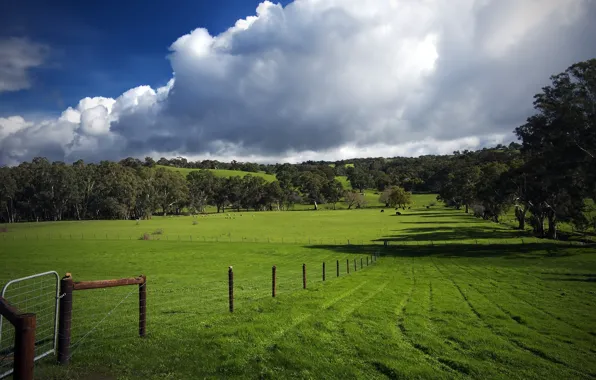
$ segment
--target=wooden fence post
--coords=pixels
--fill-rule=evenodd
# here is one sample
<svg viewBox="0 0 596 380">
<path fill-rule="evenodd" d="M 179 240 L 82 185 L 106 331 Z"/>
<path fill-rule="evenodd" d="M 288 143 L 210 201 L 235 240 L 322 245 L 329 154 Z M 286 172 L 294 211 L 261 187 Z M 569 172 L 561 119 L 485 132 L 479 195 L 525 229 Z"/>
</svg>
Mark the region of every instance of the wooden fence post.
<svg viewBox="0 0 596 380">
<path fill-rule="evenodd" d="M 323 262 L 322 265 L 322 280 L 325 281 L 326 270 L 325 269 L 325 262 Z"/>
<path fill-rule="evenodd" d="M 354 270 L 356 273 L 357 269 L 357 263 L 355 258 L 354 260 Z"/>
<path fill-rule="evenodd" d="M 69 364 L 70 354 L 71 326 L 72 320 L 73 294 L 73 289 L 74 287 L 72 278 L 68 272 L 65 277 L 61 279 L 60 286 L 59 316 L 58 339 L 58 350 L 57 354 L 58 364 L 65 365 Z"/>
<path fill-rule="evenodd" d="M 340 273 L 339 264 L 339 260 L 337 260 L 336 263 L 336 267 L 337 277 L 339 277 Z"/>
<path fill-rule="evenodd" d="M 275 297 L 276 295 L 276 268 L 275 264 L 272 268 L 272 297 Z"/>
<path fill-rule="evenodd" d="M 139 276 L 143 279 L 143 283 L 139 285 L 139 336 L 142 338 L 146 336 L 146 286 L 147 288 L 146 281 L 146 276 L 144 275 Z"/>
<path fill-rule="evenodd" d="M 363 258 L 361 258 L 360 262 L 361 260 L 361 270 L 363 267 Z"/>
<path fill-rule="evenodd" d="M 18 380 L 32 380 L 34 376 L 35 342 L 36 319 L 36 315 L 31 313 L 25 313 L 27 314 L 22 314 L 17 317 L 15 326 L 14 368 L 13 379 Z"/>
<path fill-rule="evenodd" d="M 367 261 L 366 262 L 368 267 L 369 265 L 369 258 L 367 255 Z"/>
<path fill-rule="evenodd" d="M 347 274 L 349 274 L 350 268 L 349 263 L 349 259 L 346 259 Z"/>
<path fill-rule="evenodd" d="M 234 308 L 234 304 L 233 287 L 233 270 L 232 266 L 229 266 L 228 274 L 229 288 L 229 308 L 230 312 L 233 312 Z"/>
<path fill-rule="evenodd" d="M 303 264 L 302 273 L 303 271 L 303 289 L 306 289 L 307 285 L 306 284 L 306 264 Z"/>
</svg>

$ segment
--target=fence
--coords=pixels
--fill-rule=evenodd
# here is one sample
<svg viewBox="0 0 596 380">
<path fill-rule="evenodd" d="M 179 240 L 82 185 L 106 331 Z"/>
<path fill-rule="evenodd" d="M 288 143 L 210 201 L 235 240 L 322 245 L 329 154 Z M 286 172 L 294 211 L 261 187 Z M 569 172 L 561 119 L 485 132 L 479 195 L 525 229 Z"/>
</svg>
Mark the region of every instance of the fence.
<svg viewBox="0 0 596 380">
<path fill-rule="evenodd" d="M 143 275 L 133 278 L 126 278 L 115 280 L 83 281 L 79 282 L 74 282 L 71 275 L 67 273 L 60 283 L 61 298 L 60 299 L 60 314 L 59 318 L 58 343 L 57 359 L 59 363 L 64 365 L 69 363 L 71 356 L 71 338 L 73 306 L 73 292 L 81 290 L 98 289 L 132 285 L 138 285 L 139 299 L 139 337 L 145 337 L 146 333 L 146 277 Z M 91 329 L 77 341 L 78 345 L 95 329 Z M 95 327 L 99 326 L 111 313 L 108 313 Z"/>
<path fill-rule="evenodd" d="M 58 364 L 67 365 L 75 352 L 87 355 L 104 355 L 108 352 L 116 351 L 123 340 L 133 338 L 128 321 L 137 314 L 130 308 L 119 309 L 132 294 L 139 293 L 138 310 L 138 336 L 143 337 L 147 335 L 147 306 L 148 290 L 145 276 L 115 280 L 85 281 L 74 281 L 72 275 L 68 274 L 60 280 L 59 302 L 60 308 L 58 321 L 57 348 L 56 352 Z M 265 286 L 253 287 L 242 278 L 248 273 L 240 270 L 240 277 L 235 278 L 234 267 L 228 267 L 227 292 L 221 287 L 210 284 L 199 284 L 205 286 L 188 292 L 188 298 L 179 288 L 166 286 L 154 287 L 149 297 L 151 305 L 151 313 L 158 317 L 151 330 L 155 329 L 162 333 L 181 322 L 188 323 L 188 316 L 178 314 L 195 314 L 189 309 L 202 308 L 213 314 L 213 308 L 204 298 L 197 302 L 202 293 L 201 289 L 210 289 L 212 293 L 218 290 L 223 291 L 213 299 L 225 299 L 229 307 L 219 309 L 215 313 L 244 311 L 251 312 L 250 304 L 268 297 L 279 297 L 285 295 L 284 291 L 279 292 L 280 278 L 285 292 L 294 292 L 299 289 L 298 281 L 302 281 L 303 288 L 307 289 L 316 283 L 347 275 L 349 271 L 341 269 L 343 259 L 332 259 L 315 265 L 309 277 L 306 270 L 314 264 L 300 264 L 301 275 L 285 264 L 282 268 L 271 266 L 271 287 L 269 296 L 263 291 Z M 359 258 L 354 262 L 360 262 L 359 270 L 376 262 L 380 255 L 376 254 Z M 98 321 L 90 322 L 90 318 L 98 315 L 93 309 L 100 304 L 109 308 Z M 123 290 L 130 285 L 139 286 L 121 297 L 114 294 L 108 288 L 119 288 Z M 95 334 L 95 340 L 84 350 L 76 351 L 85 342 L 91 342 L 91 337 Z M 112 327 L 102 328 L 113 318 Z M 291 277 L 293 286 L 287 286 Z M 86 293 L 79 291 L 97 289 Z M 82 318 L 72 318 L 78 313 Z M 258 281 L 265 280 L 260 276 Z M 117 310 L 122 312 L 117 316 Z M 197 319 L 201 320 L 200 314 Z"/>
<path fill-rule="evenodd" d="M 403 246 L 407 247 L 418 246 L 457 245 L 476 245 L 541 244 L 545 243 L 572 246 L 582 246 L 594 243 L 571 240 L 567 241 L 543 239 L 531 236 L 516 238 L 501 239 L 497 238 L 486 238 L 459 240 L 408 240 L 406 236 L 404 239 L 382 239 L 368 240 L 348 238 L 313 237 L 309 238 L 289 237 L 258 237 L 232 236 L 228 234 L 216 236 L 207 236 L 183 234 L 146 233 L 138 235 L 128 234 L 101 233 L 73 234 L 52 234 L 14 233 L 8 234 L 0 234 L 1 239 L 5 241 L 10 240 L 40 241 L 49 240 L 95 240 L 99 241 L 146 240 L 153 240 L 179 242 L 228 243 L 256 243 L 279 244 L 320 245 L 347 246 L 361 246 L 365 245 L 382 246 Z"/>
<path fill-rule="evenodd" d="M 0 295 L 7 305 L 21 314 L 35 315 L 36 330 L 32 348 L 34 361 L 38 360 L 55 352 L 56 344 L 56 335 L 57 321 L 56 316 L 58 304 L 58 276 L 56 272 L 50 271 L 8 281 L 2 289 Z M 3 319 L 11 320 L 7 317 L 0 319 L 0 357 L 9 358 L 18 348 L 16 344 L 18 329 L 4 323 Z M 7 368 L 11 360 L 0 360 L 0 377 L 9 375 L 12 370 Z"/>
<path fill-rule="evenodd" d="M 13 368 L 9 369 L 4 368 L 0 374 L 0 378 L 10 375 L 12 372 L 14 380 L 29 380 L 33 379 L 33 375 L 35 351 L 36 315 L 31 313 L 22 313 L 2 297 L 0 297 L 0 316 L 6 319 L 14 328 L 14 348 L 6 353 L 0 353 L 0 363 L 4 367 L 5 363 L 10 363 L 10 354 L 12 353 Z"/>
</svg>

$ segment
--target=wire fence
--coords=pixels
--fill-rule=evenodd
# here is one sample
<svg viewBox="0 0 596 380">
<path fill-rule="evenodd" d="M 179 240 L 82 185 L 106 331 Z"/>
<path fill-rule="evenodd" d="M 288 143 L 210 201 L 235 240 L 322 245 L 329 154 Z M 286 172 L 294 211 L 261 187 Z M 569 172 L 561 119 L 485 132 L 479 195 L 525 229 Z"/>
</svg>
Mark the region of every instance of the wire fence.
<svg viewBox="0 0 596 380">
<path fill-rule="evenodd" d="M 321 237 L 278 237 L 234 236 L 227 234 L 212 236 L 185 234 L 166 234 L 152 232 L 154 233 L 132 234 L 107 233 L 55 234 L 48 233 L 40 234 L 1 234 L 1 240 L 28 241 L 63 240 L 128 241 L 136 240 L 207 243 L 246 243 L 289 244 L 313 246 L 362 246 L 366 245 L 381 246 L 427 246 L 450 245 L 504 245 L 527 244 L 552 244 L 572 246 L 581 246 L 593 244 L 595 242 L 572 240 L 567 241 L 546 239 L 531 236 L 500 238 L 496 233 L 494 237 L 465 238 L 461 239 L 436 239 L 418 238 L 414 235 L 408 235 L 403 237 L 387 238 L 380 238 L 372 240 L 353 238 Z"/>
<path fill-rule="evenodd" d="M 54 271 L 37 275 L 7 282 L 3 287 L 1 296 L 7 300 L 17 310 L 21 313 L 32 313 L 36 315 L 35 343 L 34 356 L 36 361 L 55 352 L 57 312 L 57 275 Z M 12 370 L 15 348 L 15 328 L 9 321 L 0 316 L 0 378 L 9 374 Z"/>
<path fill-rule="evenodd" d="M 68 356 L 86 363 L 117 362 L 126 350 L 137 349 L 139 344 L 139 299 L 136 295 L 139 291 L 138 286 L 130 287 L 119 287 L 74 291 L 72 298 L 72 317 L 70 321 L 70 350 Z M 147 292 L 147 336 L 158 338 L 171 335 L 185 328 L 207 328 L 229 311 L 229 282 L 226 268 L 222 268 L 221 275 L 204 282 L 198 274 L 195 281 L 180 281 L 176 278 L 153 276 L 143 286 Z M 275 297 L 280 298 L 302 290 L 304 280 L 309 288 L 350 275 L 354 275 L 377 263 L 377 255 L 362 256 L 329 254 L 323 261 L 304 260 L 307 269 L 306 278 L 303 278 L 302 259 L 308 259 L 308 254 L 296 256 L 292 265 L 286 262 L 276 266 L 275 287 Z M 257 266 L 243 265 L 234 268 L 234 313 L 262 312 L 263 300 L 272 297 L 272 265 L 261 264 Z M 47 333 L 49 324 L 54 321 L 44 319 L 44 309 L 52 306 L 55 298 L 55 284 L 38 281 L 34 284 L 21 285 L 18 290 L 8 296 L 8 300 L 32 312 L 38 312 L 38 323 L 37 338 L 44 340 L 54 336 Z M 14 335 L 3 334 L 2 345 L 10 351 L 14 343 Z M 44 289 L 48 295 L 43 303 L 34 300 Z M 44 365 L 35 372 L 43 377 Z M 13 365 L 8 356 L 5 365 Z M 48 346 L 41 342 L 40 349 Z"/>
</svg>

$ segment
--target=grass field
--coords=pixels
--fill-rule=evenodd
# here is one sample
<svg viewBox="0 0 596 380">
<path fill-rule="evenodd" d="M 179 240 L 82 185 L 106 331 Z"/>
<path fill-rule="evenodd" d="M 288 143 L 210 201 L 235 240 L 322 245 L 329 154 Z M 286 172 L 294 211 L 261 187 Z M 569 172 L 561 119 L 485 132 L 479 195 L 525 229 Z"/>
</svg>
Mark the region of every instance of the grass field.
<svg viewBox="0 0 596 380">
<path fill-rule="evenodd" d="M 215 176 L 220 177 L 225 177 L 225 178 L 234 176 L 243 177 L 249 174 L 253 176 L 263 177 L 266 181 L 271 182 L 275 181 L 276 179 L 275 175 L 269 174 L 262 172 L 248 172 L 236 170 L 216 169 L 203 169 L 212 172 Z M 157 165 L 158 169 L 159 167 L 179 172 L 185 176 L 192 171 L 200 170 L 201 169 L 179 168 L 169 166 L 165 166 Z"/>
<path fill-rule="evenodd" d="M 76 281 L 148 275 L 148 337 L 137 338 L 138 299 L 136 288 L 116 288 L 75 292 L 71 365 L 59 368 L 46 358 L 35 369 L 40 379 L 124 379 L 259 378 L 528 378 L 567 379 L 596 377 L 596 253 L 594 247 L 563 245 L 537 240 L 503 226 L 439 206 L 423 208 L 434 196 L 415 196 L 416 206 L 399 217 L 377 209 L 220 214 L 200 218 L 194 226 L 191 217 L 155 218 L 148 221 L 100 221 L 12 224 L 0 237 L 0 281 L 48 270 L 71 273 Z M 235 313 L 227 311 L 227 267 L 233 265 L 235 278 Z M 271 265 L 277 265 L 278 297 L 271 299 Z M 301 264 L 307 264 L 308 288 L 302 290 Z M 382 255 L 377 262 L 367 267 L 366 258 L 375 253 Z M 150 241 L 137 240 L 141 234 L 159 231 Z M 322 282 L 322 262 L 327 263 L 327 281 Z M 340 277 L 335 276 L 337 259 L 340 263 Z M 346 274 L 347 259 L 352 269 Z"/>
</svg>

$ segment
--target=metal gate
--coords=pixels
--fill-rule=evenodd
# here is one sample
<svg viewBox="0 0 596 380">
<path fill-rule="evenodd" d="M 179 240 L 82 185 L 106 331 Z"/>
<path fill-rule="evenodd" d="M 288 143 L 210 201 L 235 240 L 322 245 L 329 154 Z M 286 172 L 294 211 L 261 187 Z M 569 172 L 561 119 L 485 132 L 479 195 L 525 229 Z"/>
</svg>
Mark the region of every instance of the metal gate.
<svg viewBox="0 0 596 380">
<path fill-rule="evenodd" d="M 57 321 L 60 276 L 54 270 L 25 277 L 12 280 L 5 284 L 0 295 L 4 298 L 21 313 L 35 313 L 37 321 L 35 335 L 35 361 L 56 352 L 58 319 Z M 13 326 L 9 323 L 5 323 L 0 315 L 0 379 L 13 373 L 11 357 L 14 351 L 14 342 L 15 332 Z"/>
</svg>

